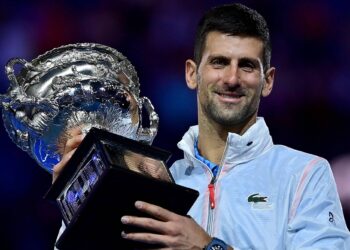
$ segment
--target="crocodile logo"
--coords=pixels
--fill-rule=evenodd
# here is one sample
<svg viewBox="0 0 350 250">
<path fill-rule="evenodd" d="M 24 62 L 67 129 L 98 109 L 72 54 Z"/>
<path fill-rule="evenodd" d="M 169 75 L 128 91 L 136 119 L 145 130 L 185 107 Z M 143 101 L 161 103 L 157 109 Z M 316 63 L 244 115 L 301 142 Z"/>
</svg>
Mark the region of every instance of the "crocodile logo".
<svg viewBox="0 0 350 250">
<path fill-rule="evenodd" d="M 267 202 L 267 197 L 261 196 L 259 196 L 259 193 L 257 193 L 250 195 L 248 198 L 248 202 L 258 203 L 259 202 Z"/>
</svg>

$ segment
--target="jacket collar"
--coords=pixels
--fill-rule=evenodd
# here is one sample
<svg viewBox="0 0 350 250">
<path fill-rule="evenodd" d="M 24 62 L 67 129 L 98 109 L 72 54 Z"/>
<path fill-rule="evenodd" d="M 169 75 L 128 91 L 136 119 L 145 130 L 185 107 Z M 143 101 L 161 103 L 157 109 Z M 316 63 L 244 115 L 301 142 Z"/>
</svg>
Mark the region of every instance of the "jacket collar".
<svg viewBox="0 0 350 250">
<path fill-rule="evenodd" d="M 243 135 L 239 135 L 234 133 L 229 133 L 227 138 L 226 147 L 222 162 L 224 164 L 235 165 L 252 160 L 265 152 L 272 147 L 273 143 L 267 126 L 263 117 L 258 117 L 256 123 L 253 124 Z M 186 132 L 181 141 L 177 144 L 179 149 L 183 150 L 185 154 L 185 159 L 191 161 L 193 165 L 195 165 L 194 150 L 194 142 L 198 135 L 198 124 L 197 126 L 193 126 Z"/>
</svg>

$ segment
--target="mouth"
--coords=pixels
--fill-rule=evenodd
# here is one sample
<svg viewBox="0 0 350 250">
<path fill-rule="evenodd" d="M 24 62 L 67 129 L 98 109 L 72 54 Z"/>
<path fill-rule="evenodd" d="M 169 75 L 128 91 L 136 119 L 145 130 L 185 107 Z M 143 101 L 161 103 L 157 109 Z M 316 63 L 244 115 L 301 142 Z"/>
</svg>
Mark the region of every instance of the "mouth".
<svg viewBox="0 0 350 250">
<path fill-rule="evenodd" d="M 236 92 L 220 91 L 215 91 L 217 92 L 213 92 L 219 97 L 219 100 L 223 102 L 236 104 L 240 102 L 243 98 L 245 96 L 244 94 L 240 92 Z"/>
</svg>

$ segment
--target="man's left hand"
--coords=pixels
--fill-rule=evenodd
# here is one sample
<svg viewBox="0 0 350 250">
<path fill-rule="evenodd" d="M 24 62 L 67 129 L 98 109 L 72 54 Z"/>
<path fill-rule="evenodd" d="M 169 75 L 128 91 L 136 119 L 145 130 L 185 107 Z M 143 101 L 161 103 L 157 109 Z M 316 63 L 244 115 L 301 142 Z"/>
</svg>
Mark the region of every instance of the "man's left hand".
<svg viewBox="0 0 350 250">
<path fill-rule="evenodd" d="M 121 220 L 123 224 L 135 226 L 152 231 L 153 232 L 146 232 L 128 233 L 122 232 L 122 237 L 126 239 L 151 244 L 159 244 L 165 247 L 161 249 L 183 249 L 181 250 L 190 249 L 197 250 L 202 249 L 210 242 L 211 238 L 192 218 L 176 214 L 161 207 L 145 202 L 137 201 L 134 206 L 141 211 L 151 215 L 153 218 L 130 216 L 123 216 Z"/>
</svg>

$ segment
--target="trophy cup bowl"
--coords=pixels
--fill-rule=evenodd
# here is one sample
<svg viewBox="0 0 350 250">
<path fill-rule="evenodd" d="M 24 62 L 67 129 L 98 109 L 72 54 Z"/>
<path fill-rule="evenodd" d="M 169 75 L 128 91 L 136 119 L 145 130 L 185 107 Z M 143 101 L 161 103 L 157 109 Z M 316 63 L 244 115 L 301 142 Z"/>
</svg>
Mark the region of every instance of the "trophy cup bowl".
<svg viewBox="0 0 350 250">
<path fill-rule="evenodd" d="M 139 82 L 136 71 L 129 61 L 119 52 L 114 49 L 100 44 L 83 43 L 67 45 L 49 51 L 30 62 L 17 58 L 10 60 L 6 66 L 6 73 L 10 81 L 10 87 L 6 95 L 0 95 L 0 101 L 3 107 L 3 118 L 6 130 L 15 144 L 28 153 L 47 171 L 52 172 L 52 167 L 60 161 L 62 150 L 69 135 L 69 128 L 80 127 L 85 133 L 92 127 L 100 128 L 136 140 L 151 144 L 157 132 L 158 122 L 158 116 L 148 98 L 139 96 Z M 150 126 L 142 129 L 142 113 L 143 107 L 149 114 Z M 16 75 L 14 65 L 22 66 L 20 73 Z"/>
</svg>

